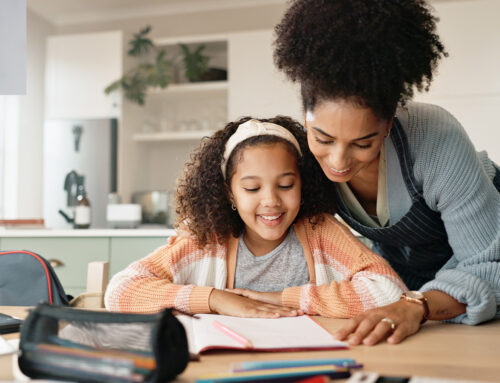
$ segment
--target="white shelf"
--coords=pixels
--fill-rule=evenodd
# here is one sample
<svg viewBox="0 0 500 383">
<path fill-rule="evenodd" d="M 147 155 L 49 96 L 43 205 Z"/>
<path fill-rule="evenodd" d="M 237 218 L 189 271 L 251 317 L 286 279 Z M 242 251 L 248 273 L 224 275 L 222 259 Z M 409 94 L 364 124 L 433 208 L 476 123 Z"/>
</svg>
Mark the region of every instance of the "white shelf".
<svg viewBox="0 0 500 383">
<path fill-rule="evenodd" d="M 171 141 L 194 140 L 199 140 L 206 136 L 210 136 L 215 132 L 211 131 L 183 131 L 181 132 L 167 132 L 145 133 L 138 133 L 133 136 L 133 140 L 139 142 L 154 142 Z"/>
<path fill-rule="evenodd" d="M 222 42 L 228 41 L 230 34 L 205 34 L 203 35 L 198 35 L 182 36 L 163 38 L 159 38 L 153 39 L 153 43 L 157 46 L 176 45 L 180 43 L 187 44 L 199 43 Z"/>
<path fill-rule="evenodd" d="M 156 87 L 148 89 L 148 94 L 175 94 L 182 93 L 219 91 L 228 90 L 228 81 L 211 81 L 209 82 L 200 82 L 180 84 L 174 84 L 170 85 L 165 88 Z"/>
</svg>

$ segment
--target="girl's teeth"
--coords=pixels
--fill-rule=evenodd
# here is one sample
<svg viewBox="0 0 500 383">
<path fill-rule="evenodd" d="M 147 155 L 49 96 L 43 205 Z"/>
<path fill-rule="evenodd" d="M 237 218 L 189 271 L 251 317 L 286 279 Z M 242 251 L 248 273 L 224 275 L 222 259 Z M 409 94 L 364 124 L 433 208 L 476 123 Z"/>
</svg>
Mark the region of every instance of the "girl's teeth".
<svg viewBox="0 0 500 383">
<path fill-rule="evenodd" d="M 267 220 L 273 220 L 278 219 L 281 215 L 282 214 L 275 216 L 266 216 L 262 215 L 263 218 Z"/>
</svg>

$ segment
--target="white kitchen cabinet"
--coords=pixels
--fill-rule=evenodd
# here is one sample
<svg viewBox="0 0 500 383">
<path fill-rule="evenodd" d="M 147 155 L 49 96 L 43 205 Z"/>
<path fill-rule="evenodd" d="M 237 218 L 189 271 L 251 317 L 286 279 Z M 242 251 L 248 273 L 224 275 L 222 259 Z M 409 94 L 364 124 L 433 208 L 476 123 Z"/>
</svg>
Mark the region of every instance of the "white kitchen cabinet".
<svg viewBox="0 0 500 383">
<path fill-rule="evenodd" d="M 66 230 L 9 230 L 1 231 L 0 227 L 0 250 L 27 250 L 35 252 L 41 255 L 51 262 L 58 277 L 67 293 L 75 296 L 85 291 L 88 263 L 96 261 L 110 261 L 110 277 L 123 269 L 130 263 L 144 257 L 158 247 L 166 244 L 170 236 L 175 235 L 175 231 L 168 229 L 110 229 Z"/>
<path fill-rule="evenodd" d="M 91 119 L 120 117 L 120 96 L 118 91 L 108 96 L 104 94 L 105 87 L 122 76 L 122 33 L 118 31 L 98 33 L 50 36 L 47 41 L 46 64 L 46 119 Z"/>
<path fill-rule="evenodd" d="M 228 103 L 228 119 L 232 121 L 242 116 L 248 116 L 267 118 L 280 114 L 287 115 L 300 120 L 302 117 L 299 87 L 286 79 L 285 75 L 276 68 L 273 62 L 273 30 L 268 30 L 237 33 L 229 34 L 228 59 L 229 82 Z"/>
</svg>

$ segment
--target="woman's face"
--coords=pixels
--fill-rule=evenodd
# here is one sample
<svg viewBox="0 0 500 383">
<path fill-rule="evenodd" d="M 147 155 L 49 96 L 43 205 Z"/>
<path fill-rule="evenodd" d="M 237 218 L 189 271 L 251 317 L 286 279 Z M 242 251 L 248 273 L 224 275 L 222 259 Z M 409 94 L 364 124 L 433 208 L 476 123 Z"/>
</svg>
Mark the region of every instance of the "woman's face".
<svg viewBox="0 0 500 383">
<path fill-rule="evenodd" d="M 230 187 L 233 200 L 239 214 L 245 224 L 245 239 L 255 244 L 270 251 L 280 244 L 286 236 L 288 229 L 295 219 L 300 209 L 301 193 L 301 179 L 295 156 L 280 143 L 273 143 L 249 147 L 244 149 L 236 165 L 236 170 L 231 179 Z"/>
<path fill-rule="evenodd" d="M 385 137 L 389 132 L 393 122 L 380 120 L 369 108 L 359 107 L 345 101 L 324 101 L 316 106 L 314 110 L 306 113 L 306 124 L 309 148 L 319 163 L 326 176 L 333 182 L 349 182 L 355 177 L 362 177 L 366 170 L 373 169 L 378 165 L 378 159 L 382 143 Z"/>
</svg>

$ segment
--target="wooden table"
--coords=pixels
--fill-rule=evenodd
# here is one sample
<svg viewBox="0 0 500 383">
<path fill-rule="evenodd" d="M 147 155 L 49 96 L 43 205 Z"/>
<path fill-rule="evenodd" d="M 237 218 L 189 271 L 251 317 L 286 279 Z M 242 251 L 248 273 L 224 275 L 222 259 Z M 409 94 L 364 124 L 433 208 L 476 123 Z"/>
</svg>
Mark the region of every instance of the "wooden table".
<svg viewBox="0 0 500 383">
<path fill-rule="evenodd" d="M 370 347 L 366 346 L 357 346 L 347 350 L 282 353 L 230 353 L 202 355 L 200 362 L 191 362 L 177 380 L 179 382 L 192 382 L 202 374 L 228 371 L 229 365 L 233 362 L 251 360 L 284 359 L 317 358 L 353 358 L 364 365 L 364 371 L 375 371 L 385 375 L 404 376 L 415 375 L 435 377 L 496 382 L 500 381 L 500 320 L 476 326 L 459 325 L 434 322 L 427 322 L 418 334 L 397 345 L 382 344 Z M 0 356 L 0 379 L 12 379 L 12 356 Z M 332 331 L 340 327 L 345 320 L 325 318 L 317 318 L 325 327 Z M 0 307 L 0 312 L 25 317 L 25 309 L 13 307 Z M 19 335 L 12 334 L 4 337 L 8 339 Z"/>
</svg>

